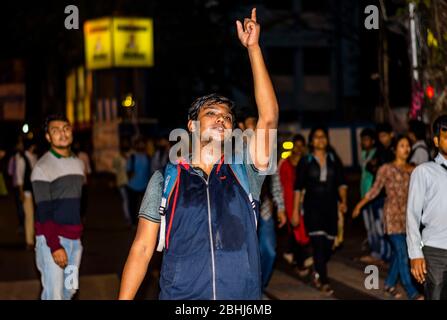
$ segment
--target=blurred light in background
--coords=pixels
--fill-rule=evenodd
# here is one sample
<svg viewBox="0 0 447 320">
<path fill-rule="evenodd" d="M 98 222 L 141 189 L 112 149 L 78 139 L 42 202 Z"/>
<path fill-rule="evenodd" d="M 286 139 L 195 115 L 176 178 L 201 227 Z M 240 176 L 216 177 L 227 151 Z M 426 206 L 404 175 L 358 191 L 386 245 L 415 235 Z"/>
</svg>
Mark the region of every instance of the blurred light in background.
<svg viewBox="0 0 447 320">
<path fill-rule="evenodd" d="M 22 127 L 22 131 L 25 135 L 26 134 L 29 132 L 29 125 L 25 123 Z"/>
<path fill-rule="evenodd" d="M 291 155 L 291 151 L 284 151 L 286 152 L 282 152 L 281 157 L 282 159 L 286 159 L 287 158 Z"/>
<path fill-rule="evenodd" d="M 431 100 L 433 98 L 434 94 L 434 88 L 430 85 L 429 84 L 426 88 L 426 93 L 427 97 Z"/>
<path fill-rule="evenodd" d="M 294 149 L 293 148 L 293 142 L 289 141 L 285 141 L 284 143 L 283 141 L 282 147 L 283 145 L 283 149 L 288 150 Z"/>
<path fill-rule="evenodd" d="M 131 94 L 128 94 L 122 102 L 122 106 L 126 108 L 134 107 L 135 106 L 135 102 Z"/>
</svg>

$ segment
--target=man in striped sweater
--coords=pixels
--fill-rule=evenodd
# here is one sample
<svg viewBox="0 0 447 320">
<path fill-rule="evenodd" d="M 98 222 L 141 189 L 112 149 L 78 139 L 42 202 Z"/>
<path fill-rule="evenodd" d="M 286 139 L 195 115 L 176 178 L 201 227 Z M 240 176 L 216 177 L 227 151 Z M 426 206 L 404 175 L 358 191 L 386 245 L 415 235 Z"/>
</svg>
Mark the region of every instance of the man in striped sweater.
<svg viewBox="0 0 447 320">
<path fill-rule="evenodd" d="M 78 271 L 80 264 L 82 252 L 81 238 L 82 228 L 80 216 L 80 203 L 82 186 L 85 178 L 83 162 L 77 158 L 71 151 L 71 146 L 73 139 L 72 128 L 66 117 L 62 115 L 50 115 L 45 122 L 45 136 L 51 146 L 50 150 L 41 157 L 32 171 L 31 178 L 35 201 L 37 206 L 35 226 L 36 236 L 36 264 L 40 272 L 43 290 L 41 296 L 42 300 L 70 300 L 78 288 Z"/>
</svg>

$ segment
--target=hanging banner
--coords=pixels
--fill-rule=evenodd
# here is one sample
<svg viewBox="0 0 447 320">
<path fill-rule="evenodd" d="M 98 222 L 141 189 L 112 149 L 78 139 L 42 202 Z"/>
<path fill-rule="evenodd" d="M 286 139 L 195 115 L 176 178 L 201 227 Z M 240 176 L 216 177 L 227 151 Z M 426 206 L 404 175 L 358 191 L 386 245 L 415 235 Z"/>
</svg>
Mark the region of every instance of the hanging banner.
<svg viewBox="0 0 447 320">
<path fill-rule="evenodd" d="M 149 18 L 130 18 L 117 17 L 113 18 L 105 18 L 90 20 L 84 23 L 85 51 L 87 69 L 91 70 L 114 67 L 152 67 L 154 63 L 153 24 L 153 20 Z"/>
<path fill-rule="evenodd" d="M 146 18 L 113 18 L 113 41 L 114 65 L 120 67 L 150 67 L 154 65 L 153 51 L 153 20 Z"/>
<path fill-rule="evenodd" d="M 85 51 L 87 69 L 91 70 L 94 69 L 108 68 L 112 67 L 113 62 L 112 41 L 112 18 L 102 18 L 100 19 L 90 20 L 84 23 Z"/>
</svg>

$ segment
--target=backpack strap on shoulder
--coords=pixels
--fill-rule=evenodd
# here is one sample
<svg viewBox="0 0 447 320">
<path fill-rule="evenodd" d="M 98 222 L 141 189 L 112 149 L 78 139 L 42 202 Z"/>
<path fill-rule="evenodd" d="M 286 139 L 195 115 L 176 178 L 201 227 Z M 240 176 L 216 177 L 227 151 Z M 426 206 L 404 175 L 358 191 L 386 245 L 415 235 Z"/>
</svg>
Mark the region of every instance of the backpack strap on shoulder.
<svg viewBox="0 0 447 320">
<path fill-rule="evenodd" d="M 165 168 L 164 177 L 164 183 L 163 187 L 161 203 L 159 209 L 159 213 L 161 217 L 161 221 L 157 251 L 161 252 L 165 246 L 166 238 L 166 210 L 175 187 L 178 177 L 178 169 L 179 165 L 168 163 Z"/>
<path fill-rule="evenodd" d="M 254 217 L 255 224 L 257 228 L 257 225 L 256 204 L 250 191 L 250 186 L 247 172 L 245 166 L 240 164 L 229 164 L 229 166 L 233 172 L 238 182 L 244 190 L 246 193 L 252 206 Z"/>
</svg>

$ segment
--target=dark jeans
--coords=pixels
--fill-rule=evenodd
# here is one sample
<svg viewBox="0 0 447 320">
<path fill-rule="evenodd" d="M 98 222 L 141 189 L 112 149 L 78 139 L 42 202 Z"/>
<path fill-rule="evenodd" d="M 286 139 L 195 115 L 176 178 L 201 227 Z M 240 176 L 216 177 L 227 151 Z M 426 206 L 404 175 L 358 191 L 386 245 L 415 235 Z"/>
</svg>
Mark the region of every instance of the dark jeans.
<svg viewBox="0 0 447 320">
<path fill-rule="evenodd" d="M 399 278 L 400 279 L 409 299 L 413 299 L 419 295 L 419 294 L 412 282 L 410 271 L 409 260 L 406 242 L 406 234 L 389 234 L 388 237 L 391 244 L 392 250 L 391 260 L 388 275 L 385 281 L 385 286 L 390 288 L 395 287 Z"/>
<path fill-rule="evenodd" d="M 128 187 L 127 189 L 128 193 L 129 214 L 133 225 L 136 225 L 138 221 L 139 210 L 141 205 L 142 200 L 145 192 L 143 191 L 140 192 Z"/>
<path fill-rule="evenodd" d="M 423 252 L 426 263 L 427 271 L 425 286 L 425 298 L 428 300 L 447 300 L 447 250 L 432 247 L 424 246 L 423 248 Z"/>
<path fill-rule="evenodd" d="M 266 220 L 261 217 L 259 220 L 258 234 L 259 240 L 259 247 L 260 253 L 262 282 L 263 290 L 267 287 L 272 274 L 276 256 L 276 243 L 275 222 L 272 216 Z"/>
<path fill-rule="evenodd" d="M 329 282 L 327 274 L 327 264 L 332 254 L 332 249 L 334 241 L 329 239 L 326 236 L 320 235 L 316 236 L 310 236 L 312 248 L 313 248 L 314 267 L 316 272 L 319 274 L 319 279 L 322 284 L 326 284 Z"/>
</svg>

